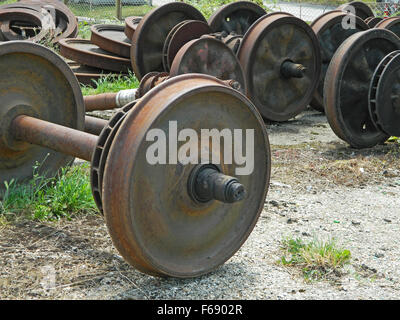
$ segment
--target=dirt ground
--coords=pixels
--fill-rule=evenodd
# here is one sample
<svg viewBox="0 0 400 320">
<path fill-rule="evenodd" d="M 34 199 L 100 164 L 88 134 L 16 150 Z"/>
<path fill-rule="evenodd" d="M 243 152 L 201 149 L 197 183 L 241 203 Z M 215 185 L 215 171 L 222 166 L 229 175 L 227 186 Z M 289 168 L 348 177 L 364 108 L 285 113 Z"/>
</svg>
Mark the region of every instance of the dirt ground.
<svg viewBox="0 0 400 320">
<path fill-rule="evenodd" d="M 154 278 L 140 273 L 125 263 L 113 246 L 101 216 L 93 215 L 46 223 L 24 221 L 0 227 L 0 299 L 400 299 L 400 144 L 390 143 L 361 151 L 350 148 L 333 134 L 324 116 L 316 112 L 307 111 L 293 120 L 283 124 L 267 125 L 272 147 L 272 178 L 264 209 L 255 229 L 239 252 L 225 264 L 210 274 L 194 279 L 183 280 Z M 297 237 L 307 240 L 314 238 L 325 239 L 335 238 L 338 244 L 351 251 L 351 261 L 335 279 L 308 283 L 295 270 L 278 265 L 277 261 L 282 255 L 280 248 L 282 239 L 287 236 Z"/>
</svg>

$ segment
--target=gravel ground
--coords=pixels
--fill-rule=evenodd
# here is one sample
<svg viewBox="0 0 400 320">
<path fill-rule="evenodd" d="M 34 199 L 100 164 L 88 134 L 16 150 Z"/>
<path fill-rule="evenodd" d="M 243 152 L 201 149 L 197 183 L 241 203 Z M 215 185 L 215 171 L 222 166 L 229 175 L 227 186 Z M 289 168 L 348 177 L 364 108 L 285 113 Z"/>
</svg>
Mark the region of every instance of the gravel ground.
<svg viewBox="0 0 400 320">
<path fill-rule="evenodd" d="M 272 147 L 273 164 L 271 185 L 262 214 L 254 230 L 245 244 L 228 262 L 210 274 L 195 279 L 183 280 L 154 278 L 140 273 L 124 262 L 112 245 L 102 218 L 96 215 L 45 223 L 26 221 L 0 227 L 0 299 L 400 299 L 400 174 L 399 145 L 392 143 L 361 151 L 351 149 L 333 134 L 324 116 L 309 110 L 289 123 L 267 125 Z M 338 245 L 351 251 L 351 262 L 334 278 L 323 281 L 306 282 L 298 270 L 280 265 L 276 261 L 282 257 L 281 242 L 287 235 L 305 240 L 335 238 Z M 46 283 L 51 283 L 51 288 L 46 289 Z"/>
</svg>

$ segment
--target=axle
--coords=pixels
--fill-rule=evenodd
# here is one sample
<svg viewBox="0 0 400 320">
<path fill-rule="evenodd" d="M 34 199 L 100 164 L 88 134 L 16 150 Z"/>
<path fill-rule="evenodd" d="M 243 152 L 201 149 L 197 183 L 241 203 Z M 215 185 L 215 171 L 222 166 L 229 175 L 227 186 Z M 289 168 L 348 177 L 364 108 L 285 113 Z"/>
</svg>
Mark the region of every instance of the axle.
<svg viewBox="0 0 400 320">
<path fill-rule="evenodd" d="M 13 120 L 12 127 L 15 139 L 38 145 L 66 154 L 85 160 L 91 161 L 93 151 L 97 143 L 98 136 L 48 122 L 28 116 L 22 115 L 17 117 Z"/>
</svg>

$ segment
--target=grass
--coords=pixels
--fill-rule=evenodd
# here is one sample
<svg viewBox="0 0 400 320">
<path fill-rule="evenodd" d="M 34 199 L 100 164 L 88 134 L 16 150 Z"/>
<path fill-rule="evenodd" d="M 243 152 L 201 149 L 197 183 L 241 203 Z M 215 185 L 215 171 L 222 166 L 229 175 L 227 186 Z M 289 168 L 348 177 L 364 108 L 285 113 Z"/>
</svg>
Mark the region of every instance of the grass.
<svg viewBox="0 0 400 320">
<path fill-rule="evenodd" d="M 79 17 L 92 17 L 97 19 L 114 20 L 118 20 L 116 14 L 116 10 L 115 5 L 98 5 L 98 6 L 81 3 L 73 4 L 75 3 L 71 3 L 67 5 L 75 15 Z M 145 5 L 136 6 L 132 5 L 123 5 L 122 8 L 122 13 L 123 17 L 134 16 L 143 16 L 152 9 L 154 8 L 153 6 Z"/>
<path fill-rule="evenodd" d="M 93 88 L 89 86 L 81 85 L 83 95 L 91 95 L 103 93 L 113 92 L 117 92 L 121 90 L 137 88 L 139 86 L 139 82 L 133 72 L 129 71 L 128 75 L 117 75 L 117 76 L 110 74 L 103 77 L 98 80 L 93 80 L 97 85 Z"/>
<path fill-rule="evenodd" d="M 62 218 L 70 219 L 77 214 L 84 214 L 95 213 L 97 210 L 92 196 L 88 173 L 88 165 L 84 165 L 62 168 L 58 176 L 51 178 L 45 178 L 37 173 L 40 165 L 36 165 L 33 169 L 34 174 L 33 179 L 24 184 L 14 180 L 5 183 L 6 190 L 0 203 L 0 225 L 5 224 L 7 221 L 18 220 L 18 218 L 25 218 L 37 220 L 56 220 Z"/>
<path fill-rule="evenodd" d="M 338 275 L 342 267 L 350 261 L 351 255 L 349 250 L 338 248 L 334 240 L 330 240 L 325 242 L 320 240 L 314 239 L 309 242 L 305 242 L 299 238 L 295 239 L 287 238 L 282 241 L 282 250 L 286 253 L 279 261 L 280 264 L 300 270 L 303 276 L 306 281 L 325 280 L 329 279 L 333 275 Z"/>
</svg>

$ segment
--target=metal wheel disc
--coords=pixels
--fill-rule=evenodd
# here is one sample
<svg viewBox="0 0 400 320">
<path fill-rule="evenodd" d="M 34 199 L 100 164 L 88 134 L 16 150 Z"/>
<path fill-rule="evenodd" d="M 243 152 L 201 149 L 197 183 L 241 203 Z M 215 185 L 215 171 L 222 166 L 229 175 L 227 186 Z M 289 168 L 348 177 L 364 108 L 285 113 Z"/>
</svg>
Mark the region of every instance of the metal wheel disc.
<svg viewBox="0 0 400 320">
<path fill-rule="evenodd" d="M 24 114 L 36 117 L 40 119 L 79 130 L 84 130 L 84 106 L 82 94 L 78 83 L 74 75 L 62 58 L 45 47 L 25 41 L 14 41 L 0 44 L 0 70 L 3 77 L 0 85 L 0 193 L 4 191 L 4 182 L 14 179 L 20 181 L 32 178 L 33 174 L 33 168 L 37 163 L 41 164 L 37 173 L 49 176 L 56 174 L 60 167 L 67 165 L 73 161 L 72 157 L 41 147 L 22 142 L 17 142 L 13 137 L 11 127 L 12 120 L 19 115 Z"/>
<path fill-rule="evenodd" d="M 376 24 L 375 28 L 381 29 L 385 29 L 394 32 L 399 38 L 400 36 L 400 17 L 390 17 L 392 18 L 385 19 L 380 22 L 377 24 Z"/>
<path fill-rule="evenodd" d="M 325 111 L 330 125 L 334 132 L 342 139 L 349 143 L 352 147 L 359 148 L 366 148 L 371 147 L 386 140 L 388 137 L 376 128 L 369 114 L 368 105 L 368 93 L 373 74 L 381 60 L 388 54 L 396 50 L 400 49 L 400 39 L 391 32 L 386 30 L 376 29 L 372 29 L 355 34 L 347 39 L 339 48 L 332 59 L 326 75 L 324 89 L 324 99 Z"/>
<path fill-rule="evenodd" d="M 354 7 L 356 16 L 357 16 L 364 20 L 367 18 L 376 16 L 374 14 L 374 13 L 370 7 L 365 3 L 361 1 L 352 1 L 352 2 L 345 4 L 342 5 L 338 7 L 338 10 L 342 10 L 345 11 L 350 7 L 348 6 L 352 6 Z"/>
<path fill-rule="evenodd" d="M 130 53 L 131 41 L 125 35 L 123 26 L 102 24 L 100 25 L 95 25 L 91 26 L 91 42 L 99 47 L 104 50 L 126 58 L 130 58 Z"/>
<path fill-rule="evenodd" d="M 365 21 L 370 28 L 373 28 L 384 19 L 380 17 L 369 17 L 371 18 L 367 18 Z"/>
<path fill-rule="evenodd" d="M 127 114 L 135 105 L 137 101 L 133 101 L 125 106 L 116 113 L 110 120 L 105 128 L 104 127 L 99 136 L 97 145 L 92 157 L 91 166 L 90 177 L 91 181 L 92 193 L 96 204 L 100 212 L 103 213 L 103 208 L 102 201 L 104 169 L 112 142 L 113 142 L 116 134 L 125 118 Z"/>
<path fill-rule="evenodd" d="M 130 55 L 133 69 L 137 78 L 140 80 L 144 75 L 150 72 L 156 71 L 160 72 L 164 71 L 163 64 L 163 49 L 165 41 L 169 33 L 175 25 L 185 20 L 198 20 L 206 22 L 204 16 L 194 7 L 185 3 L 177 2 L 173 2 L 158 7 L 149 12 L 140 22 L 137 27 L 132 39 L 132 43 Z"/>
<path fill-rule="evenodd" d="M 192 20 L 187 20 L 189 21 L 184 21 L 176 25 L 170 32 L 164 44 L 163 53 L 163 60 L 164 70 L 168 72 L 175 57 L 179 50 L 187 43 L 192 40 L 197 39 L 206 34 L 210 34 L 211 30 L 208 24 L 202 21 Z"/>
<path fill-rule="evenodd" d="M 143 17 L 132 16 L 130 17 L 125 18 L 125 27 L 124 31 L 126 36 L 130 41 L 131 39 L 132 41 L 133 35 L 138 25 L 142 18 Z"/>
<path fill-rule="evenodd" d="M 268 187 L 270 174 L 270 149 L 265 126 L 259 114 L 250 101 L 238 92 L 223 85 L 221 81 L 209 76 L 190 74 L 175 77 L 161 84 L 150 91 L 139 101 L 123 122 L 112 144 L 105 168 L 103 202 L 105 219 L 114 244 L 122 256 L 131 264 L 141 271 L 153 275 L 185 278 L 198 276 L 209 272 L 225 262 L 240 248 L 253 229 L 263 207 Z M 149 164 L 146 155 L 148 148 L 153 142 L 145 139 L 150 129 L 158 129 L 166 133 L 166 140 L 174 140 L 174 133 L 168 131 L 172 121 L 177 121 L 177 131 L 190 128 L 200 137 L 201 129 L 253 129 L 255 150 L 254 157 L 254 171 L 249 175 L 237 176 L 246 189 L 249 196 L 233 205 L 213 200 L 206 203 L 197 203 L 189 195 L 188 184 L 191 173 L 196 164 L 175 164 L 173 159 L 167 160 L 169 164 Z M 234 164 L 220 164 L 223 174 L 234 175 L 238 166 Z M 224 154 L 224 147 L 221 143 L 221 150 L 212 149 L 206 152 Z M 201 139 L 196 138 L 190 142 L 195 147 Z M 177 146 L 179 151 L 184 142 L 180 141 Z"/>
<path fill-rule="evenodd" d="M 390 136 L 400 136 L 400 51 L 398 50 L 390 54 L 383 59 L 375 71 L 370 87 L 369 96 L 369 112 L 374 124 L 376 125 L 377 129 L 385 133 Z"/>
<path fill-rule="evenodd" d="M 369 28 L 367 24 L 359 17 L 355 17 L 356 21 L 355 28 L 345 29 L 342 23 L 345 19 L 349 19 L 353 16 L 342 11 L 336 10 L 324 14 L 316 19 L 311 25 L 311 26 L 318 38 L 320 44 L 322 60 L 322 69 L 321 74 L 317 88 L 313 96 L 313 98 L 310 104 L 313 108 L 324 113 L 323 96 L 323 91 L 325 76 L 331 60 L 336 51 L 345 39 L 358 32 L 368 30 Z"/>
<path fill-rule="evenodd" d="M 257 107 L 264 118 L 275 121 L 285 121 L 297 115 L 308 105 L 319 82 L 321 70 L 321 51 L 317 37 L 309 25 L 302 20 L 285 13 L 276 13 L 262 17 L 256 21 L 244 36 L 237 55 L 244 70 L 248 90 L 247 95 Z M 285 76 L 282 72 L 282 66 L 288 62 L 299 64 L 306 68 L 301 78 Z"/>
<path fill-rule="evenodd" d="M 263 8 L 256 4 L 252 2 L 248 1 L 237 1 L 225 5 L 220 8 L 212 14 L 212 16 L 208 19 L 208 23 L 210 26 L 213 32 L 220 32 L 224 31 L 228 33 L 234 32 L 240 35 L 244 35 L 246 32 L 254 22 L 267 13 Z"/>
<path fill-rule="evenodd" d="M 109 70 L 111 71 L 127 73 L 131 66 L 129 59 L 122 57 L 116 55 L 101 49 L 96 45 L 87 40 L 80 39 L 74 38 L 69 39 L 64 39 L 60 40 L 60 51 L 61 55 L 67 58 L 85 65 L 101 69 Z"/>
<path fill-rule="evenodd" d="M 179 50 L 171 66 L 170 75 L 172 77 L 183 74 L 192 73 L 197 73 L 210 75 L 222 80 L 234 80 L 238 82 L 241 87 L 239 91 L 246 93 L 246 84 L 244 74 L 239 61 L 235 55 L 222 41 L 209 37 L 205 37 L 203 38 L 190 41 Z"/>
</svg>

